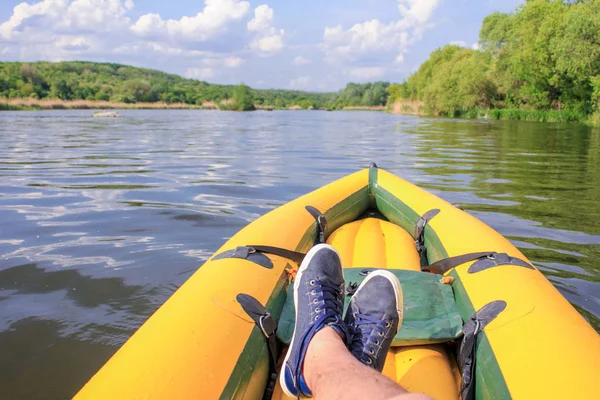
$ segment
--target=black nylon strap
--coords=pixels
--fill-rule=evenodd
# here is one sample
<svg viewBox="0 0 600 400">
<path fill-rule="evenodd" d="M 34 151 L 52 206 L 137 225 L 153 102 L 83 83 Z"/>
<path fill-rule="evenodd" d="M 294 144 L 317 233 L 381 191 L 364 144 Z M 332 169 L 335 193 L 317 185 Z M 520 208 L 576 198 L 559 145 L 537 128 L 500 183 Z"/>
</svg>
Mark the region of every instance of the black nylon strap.
<svg viewBox="0 0 600 400">
<path fill-rule="evenodd" d="M 317 223 L 317 236 L 315 242 L 315 244 L 321 243 L 325 243 L 327 236 L 327 221 L 324 215 L 318 209 L 310 205 L 305 207 L 305 208 L 315 219 Z"/>
<path fill-rule="evenodd" d="M 457 256 L 446 258 L 435 262 L 422 268 L 422 271 L 425 271 L 441 275 L 457 266 L 467 262 L 490 256 L 492 256 L 497 253 L 490 251 L 488 252 L 481 252 L 469 253 Z"/>
<path fill-rule="evenodd" d="M 304 253 L 294 251 L 278 247 L 273 246 L 257 245 L 250 245 L 246 247 L 252 248 L 258 252 L 264 253 L 271 254 L 283 257 L 295 262 L 299 265 L 301 264 L 306 254 Z"/>
<path fill-rule="evenodd" d="M 535 269 L 531 264 L 523 260 L 509 255 L 505 253 L 495 253 L 495 254 L 478 260 L 469 267 L 468 272 L 470 274 L 479 272 L 491 268 L 502 265 L 511 265 L 518 266 L 530 269 Z"/>
<path fill-rule="evenodd" d="M 507 303 L 502 300 L 497 300 L 489 303 L 484 306 L 466 321 L 462 331 L 464 335 L 460 347 L 458 358 L 458 364 L 462 374 L 462 378 L 460 391 L 462 400 L 473 400 L 475 396 L 475 370 L 477 339 L 477 334 L 480 332 L 506 308 Z"/>
<path fill-rule="evenodd" d="M 233 249 L 227 250 L 214 256 L 211 260 L 217 260 L 229 258 L 234 258 L 245 259 L 261 266 L 269 269 L 273 268 L 273 264 L 271 260 L 265 255 L 258 252 L 254 248 L 247 246 L 239 246 Z"/>
<path fill-rule="evenodd" d="M 251 296 L 246 294 L 240 293 L 235 298 L 245 311 L 253 320 L 260 329 L 267 340 L 270 366 L 269 378 L 266 389 L 263 396 L 263 400 L 271 400 L 277 380 L 277 361 L 278 353 L 276 335 L 277 325 L 271 315 L 266 309 L 258 300 Z"/>
<path fill-rule="evenodd" d="M 421 216 L 417 223 L 415 227 L 413 236 L 415 239 L 415 243 L 416 249 L 420 257 L 420 261 L 421 269 L 429 264 L 427 257 L 427 250 L 424 244 L 424 232 L 426 224 L 441 211 L 438 209 L 432 209 L 427 212 Z"/>
</svg>

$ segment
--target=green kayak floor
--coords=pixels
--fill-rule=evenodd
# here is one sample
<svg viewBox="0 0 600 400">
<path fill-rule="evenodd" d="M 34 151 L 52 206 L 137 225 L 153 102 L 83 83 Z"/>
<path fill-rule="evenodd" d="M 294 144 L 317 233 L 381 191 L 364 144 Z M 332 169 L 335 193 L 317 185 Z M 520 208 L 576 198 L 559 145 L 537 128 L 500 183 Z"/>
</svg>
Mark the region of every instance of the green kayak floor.
<svg viewBox="0 0 600 400">
<path fill-rule="evenodd" d="M 439 275 L 422 272 L 396 269 L 388 269 L 400 279 L 403 295 L 403 320 L 401 328 L 395 337 L 392 346 L 400 346 L 424 344 L 447 342 L 460 337 L 463 323 L 455 302 L 451 285 L 441 284 Z M 288 294 L 278 326 L 277 336 L 282 341 L 289 344 L 293 333 L 295 316 L 295 310 L 293 302 L 293 283 L 288 290 Z M 360 284 L 367 276 L 363 273 L 364 268 L 352 268 L 344 270 L 346 284 L 353 282 Z M 351 296 L 345 296 L 345 310 L 347 307 Z"/>
</svg>

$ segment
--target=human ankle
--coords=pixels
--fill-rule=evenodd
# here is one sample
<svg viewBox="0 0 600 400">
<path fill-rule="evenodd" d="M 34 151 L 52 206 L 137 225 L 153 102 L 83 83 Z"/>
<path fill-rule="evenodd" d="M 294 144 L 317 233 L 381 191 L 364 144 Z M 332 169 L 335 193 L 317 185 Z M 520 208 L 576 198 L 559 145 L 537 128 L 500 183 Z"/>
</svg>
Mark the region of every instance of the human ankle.
<svg viewBox="0 0 600 400">
<path fill-rule="evenodd" d="M 313 390 L 317 385 L 320 374 L 320 370 L 327 367 L 328 358 L 326 354 L 337 348 L 346 350 L 345 344 L 339 333 L 331 327 L 326 326 L 317 332 L 309 343 L 303 367 L 303 374 L 309 387 Z"/>
</svg>

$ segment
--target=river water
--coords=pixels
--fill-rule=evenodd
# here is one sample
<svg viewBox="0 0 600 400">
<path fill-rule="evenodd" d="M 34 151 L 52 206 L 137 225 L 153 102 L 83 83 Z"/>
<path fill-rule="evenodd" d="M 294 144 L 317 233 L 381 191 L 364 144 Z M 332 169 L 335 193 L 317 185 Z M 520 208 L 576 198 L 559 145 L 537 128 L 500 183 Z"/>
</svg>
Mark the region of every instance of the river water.
<svg viewBox="0 0 600 400">
<path fill-rule="evenodd" d="M 286 202 L 367 165 L 371 161 L 461 207 L 506 236 L 530 258 L 596 329 L 600 331 L 600 132 L 582 126 L 512 122 L 429 119 L 370 112 L 285 111 L 242 113 L 210 111 L 150 111 L 126 110 L 119 119 L 92 119 L 90 111 L 0 112 L 0 399 L 58 399 L 71 397 L 116 350 L 225 240 L 257 217 Z"/>
</svg>

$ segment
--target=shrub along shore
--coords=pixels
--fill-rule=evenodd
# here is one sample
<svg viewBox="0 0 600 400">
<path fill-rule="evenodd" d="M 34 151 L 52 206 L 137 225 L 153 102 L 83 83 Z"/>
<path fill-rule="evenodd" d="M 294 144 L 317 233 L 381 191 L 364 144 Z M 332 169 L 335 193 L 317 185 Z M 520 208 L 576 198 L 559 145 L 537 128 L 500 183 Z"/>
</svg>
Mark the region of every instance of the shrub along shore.
<svg viewBox="0 0 600 400">
<path fill-rule="evenodd" d="M 389 104 L 386 110 L 391 113 L 424 116 L 438 116 L 455 118 L 476 119 L 509 120 L 517 120 L 537 122 L 580 123 L 586 123 L 593 126 L 600 126 L 600 120 L 594 120 L 592 116 L 588 116 L 584 114 L 567 110 L 530 110 L 510 108 L 511 109 L 494 109 L 474 108 L 465 110 L 459 109 L 444 113 L 428 111 L 423 101 L 415 101 L 397 100 Z"/>
<path fill-rule="evenodd" d="M 582 122 L 600 126 L 600 0 L 567 1 L 563 0 L 529 0 L 511 13 L 494 13 L 484 18 L 478 44 L 472 48 L 448 45 L 431 53 L 430 57 L 405 82 L 389 86 L 388 109 L 404 110 L 416 113 L 455 117 L 505 119 L 556 122 Z"/>
<path fill-rule="evenodd" d="M 512 109 L 482 109 L 456 110 L 452 113 L 444 113 L 427 112 L 422 102 L 398 100 L 386 106 L 345 106 L 337 110 L 356 111 L 377 111 L 398 114 L 425 116 L 437 116 L 472 119 L 517 120 L 539 122 L 582 123 L 600 127 L 600 120 L 597 115 L 589 116 L 566 110 L 534 110 Z M 0 99 L 0 111 L 56 110 L 77 109 L 81 110 L 136 109 L 164 109 L 187 110 L 191 109 L 202 110 L 223 110 L 236 111 L 230 102 L 224 101 L 218 104 L 213 102 L 205 102 L 198 104 L 154 102 L 145 102 L 129 103 L 108 101 L 86 100 L 74 100 L 17 98 L 15 99 Z M 298 105 L 279 107 L 257 104 L 253 104 L 253 110 L 293 110 L 314 109 L 313 107 L 303 108 Z M 321 110 L 333 110 L 328 108 L 321 108 Z"/>
</svg>

